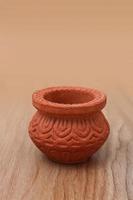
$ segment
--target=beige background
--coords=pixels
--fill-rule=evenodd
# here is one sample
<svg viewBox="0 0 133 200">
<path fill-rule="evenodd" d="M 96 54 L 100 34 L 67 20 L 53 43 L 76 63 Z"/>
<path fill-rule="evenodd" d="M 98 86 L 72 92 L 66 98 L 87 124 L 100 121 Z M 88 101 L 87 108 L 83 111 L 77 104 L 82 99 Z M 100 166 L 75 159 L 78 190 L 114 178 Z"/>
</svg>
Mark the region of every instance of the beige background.
<svg viewBox="0 0 133 200">
<path fill-rule="evenodd" d="M 30 93 L 36 89 L 56 85 L 80 85 L 101 88 L 108 91 L 108 88 L 124 87 L 127 91 L 132 84 L 133 50 L 133 1 L 121 1 L 115 0 L 111 1 L 73 1 L 28 1 L 30 0 L 16 1 L 0 1 L 0 67 L 1 71 L 0 84 L 1 91 L 12 92 L 16 92 L 20 91 L 26 93 Z"/>
<path fill-rule="evenodd" d="M 0 186 L 0 199 L 5 200 L 32 200 L 42 199 L 51 200 L 57 199 L 80 200 L 133 200 L 133 191 L 132 187 L 133 179 L 133 153 L 133 136 L 132 132 L 133 128 L 133 77 L 133 1 L 125 0 L 111 0 L 107 1 L 99 0 L 86 1 L 82 0 L 78 1 L 70 0 L 65 1 L 17 0 L 8 1 L 0 0 L 0 104 L 0 179 L 2 180 Z M 104 91 L 108 96 L 108 105 L 104 111 L 111 125 L 111 132 L 109 140 L 105 145 L 94 157 L 91 161 L 85 164 L 76 166 L 61 166 L 47 160 L 33 145 L 29 139 L 27 132 L 28 123 L 34 111 L 31 105 L 31 95 L 34 90 L 55 85 L 77 85 L 81 86 L 94 87 Z"/>
</svg>

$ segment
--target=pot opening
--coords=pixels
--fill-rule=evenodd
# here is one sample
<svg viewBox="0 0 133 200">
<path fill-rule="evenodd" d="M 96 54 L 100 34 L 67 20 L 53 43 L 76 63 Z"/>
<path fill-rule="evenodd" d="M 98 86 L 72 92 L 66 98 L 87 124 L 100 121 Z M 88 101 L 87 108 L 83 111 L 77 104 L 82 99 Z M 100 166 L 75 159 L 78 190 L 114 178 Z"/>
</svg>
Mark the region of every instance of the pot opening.
<svg viewBox="0 0 133 200">
<path fill-rule="evenodd" d="M 43 98 L 48 101 L 55 103 L 62 104 L 76 104 L 87 103 L 93 100 L 94 98 L 93 94 L 90 93 L 86 91 L 76 90 L 54 90 L 56 91 L 52 91 L 45 94 Z"/>
</svg>

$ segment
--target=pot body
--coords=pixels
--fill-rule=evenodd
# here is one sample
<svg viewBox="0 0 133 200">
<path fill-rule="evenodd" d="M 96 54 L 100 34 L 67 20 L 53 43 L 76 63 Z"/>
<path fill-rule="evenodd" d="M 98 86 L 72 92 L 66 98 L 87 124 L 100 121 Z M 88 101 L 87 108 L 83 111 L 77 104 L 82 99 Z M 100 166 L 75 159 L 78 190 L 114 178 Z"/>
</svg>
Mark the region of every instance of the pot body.
<svg viewBox="0 0 133 200">
<path fill-rule="evenodd" d="M 61 115 L 37 111 L 33 117 L 30 123 L 29 128 L 29 133 L 32 140 L 39 149 L 48 156 L 52 160 L 64 163 L 77 163 L 86 161 L 88 158 L 100 148 L 107 138 L 109 133 L 109 126 L 107 121 L 101 111 L 85 114 L 75 116 L 71 115 Z"/>
</svg>

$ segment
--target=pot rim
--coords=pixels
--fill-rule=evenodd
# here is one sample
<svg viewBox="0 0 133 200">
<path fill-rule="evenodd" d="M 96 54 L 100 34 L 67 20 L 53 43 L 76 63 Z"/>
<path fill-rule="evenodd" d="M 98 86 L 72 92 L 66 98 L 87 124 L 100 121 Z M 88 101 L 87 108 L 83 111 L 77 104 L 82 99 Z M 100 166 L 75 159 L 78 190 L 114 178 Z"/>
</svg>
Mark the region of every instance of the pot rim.
<svg viewBox="0 0 133 200">
<path fill-rule="evenodd" d="M 87 114 L 91 112 L 95 112 L 99 111 L 103 109 L 106 103 L 106 99 L 107 99 L 106 95 L 102 92 L 96 89 L 86 88 L 87 87 L 68 86 L 59 86 L 55 87 L 50 87 L 33 92 L 32 99 L 33 106 L 39 110 L 39 111 L 43 111 L 48 113 L 57 114 L 67 114 L 71 115 L 76 114 Z M 87 101 L 88 102 L 76 103 L 71 103 L 73 104 L 67 103 L 60 103 L 51 101 L 46 98 L 47 95 L 54 93 L 58 92 L 57 93 L 59 92 L 63 94 L 66 92 L 68 92 L 72 94 L 75 92 L 79 93 L 79 95 L 86 94 L 86 98 L 88 94 L 88 99 L 91 95 L 91 100 Z"/>
</svg>

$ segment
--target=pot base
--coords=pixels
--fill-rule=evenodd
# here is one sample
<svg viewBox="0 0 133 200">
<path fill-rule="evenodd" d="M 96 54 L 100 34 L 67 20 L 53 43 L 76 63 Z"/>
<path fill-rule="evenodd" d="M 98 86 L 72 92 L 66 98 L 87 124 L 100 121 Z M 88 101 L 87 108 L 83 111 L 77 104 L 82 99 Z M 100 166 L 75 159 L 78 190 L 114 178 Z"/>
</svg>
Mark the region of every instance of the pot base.
<svg viewBox="0 0 133 200">
<path fill-rule="evenodd" d="M 66 160 L 62 161 L 64 160 L 57 160 L 47 156 L 48 160 L 49 160 L 56 163 L 64 164 L 69 165 L 69 164 L 72 165 L 77 164 L 81 164 L 87 162 L 91 157 L 91 156 L 83 160 L 76 161 L 66 162 Z"/>
</svg>

